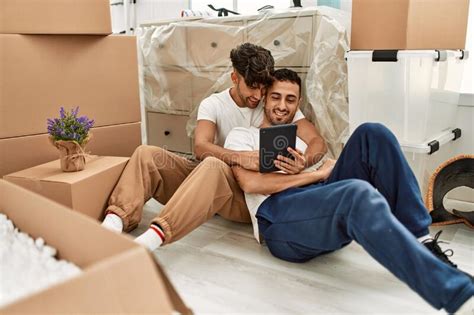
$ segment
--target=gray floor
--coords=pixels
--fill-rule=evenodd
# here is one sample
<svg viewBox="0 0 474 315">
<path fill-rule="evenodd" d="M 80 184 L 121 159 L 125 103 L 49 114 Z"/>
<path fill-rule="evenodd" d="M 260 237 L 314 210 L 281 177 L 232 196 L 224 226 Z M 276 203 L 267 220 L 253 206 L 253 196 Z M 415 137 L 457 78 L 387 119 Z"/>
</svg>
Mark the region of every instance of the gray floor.
<svg viewBox="0 0 474 315">
<path fill-rule="evenodd" d="M 411 314 L 428 314 L 443 313 L 432 308 L 404 284 L 393 276 L 374 260 L 358 245 L 354 243 L 335 253 L 320 257 L 304 264 L 287 263 L 272 257 L 267 248 L 259 245 L 254 239 L 250 225 L 229 222 L 219 217 L 215 217 L 180 241 L 156 250 L 154 254 L 169 276 L 183 299 L 197 314 L 222 313 L 230 314 L 273 313 L 289 314 L 302 313 L 321 313 L 384 314 L 396 313 Z M 450 243 L 444 247 L 453 249 L 455 254 L 451 259 L 467 272 L 474 273 L 474 231 L 462 225 L 451 225 L 443 228 L 442 239 Z M 136 237 L 147 228 L 150 221 L 159 211 L 162 205 L 152 200 L 145 205 L 143 221 L 131 234 Z M 471 309 L 465 314 L 474 314 Z M 436 232 L 439 228 L 433 228 L 431 232 Z"/>
</svg>

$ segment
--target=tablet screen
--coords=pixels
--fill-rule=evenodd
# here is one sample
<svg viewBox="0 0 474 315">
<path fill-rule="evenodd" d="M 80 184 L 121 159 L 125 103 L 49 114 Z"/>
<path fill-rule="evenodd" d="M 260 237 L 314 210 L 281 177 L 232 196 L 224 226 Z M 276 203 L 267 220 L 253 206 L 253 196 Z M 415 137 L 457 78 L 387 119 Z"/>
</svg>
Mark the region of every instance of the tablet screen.
<svg viewBox="0 0 474 315">
<path fill-rule="evenodd" d="M 294 159 L 290 152 L 286 149 L 290 147 L 294 149 L 296 144 L 296 136 L 297 126 L 294 124 L 286 124 L 264 128 L 260 128 L 260 138 L 259 157 L 260 165 L 259 169 L 261 173 L 266 173 L 280 170 L 274 165 L 274 161 L 278 155 L 282 155 Z"/>
</svg>

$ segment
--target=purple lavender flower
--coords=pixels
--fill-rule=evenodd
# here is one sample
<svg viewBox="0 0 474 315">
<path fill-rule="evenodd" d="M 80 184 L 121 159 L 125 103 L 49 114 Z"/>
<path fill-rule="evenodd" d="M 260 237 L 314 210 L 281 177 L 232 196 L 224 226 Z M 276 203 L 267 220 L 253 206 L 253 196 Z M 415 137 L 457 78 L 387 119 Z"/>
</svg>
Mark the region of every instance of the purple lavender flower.
<svg viewBox="0 0 474 315">
<path fill-rule="evenodd" d="M 61 107 L 60 110 L 60 115 L 61 119 L 64 119 L 66 116 L 65 112 L 64 107 Z"/>
<path fill-rule="evenodd" d="M 72 110 L 72 114 L 74 117 L 78 117 L 77 116 L 79 110 L 79 107 L 75 107 L 77 108 Z"/>
<path fill-rule="evenodd" d="M 86 116 L 77 117 L 79 111 L 79 107 L 74 108 L 67 112 L 62 106 L 59 112 L 61 118 L 47 119 L 47 127 L 48 133 L 52 136 L 54 140 L 70 140 L 77 141 L 80 145 L 87 138 L 89 130 L 94 126 L 94 120 L 91 120 Z"/>
</svg>

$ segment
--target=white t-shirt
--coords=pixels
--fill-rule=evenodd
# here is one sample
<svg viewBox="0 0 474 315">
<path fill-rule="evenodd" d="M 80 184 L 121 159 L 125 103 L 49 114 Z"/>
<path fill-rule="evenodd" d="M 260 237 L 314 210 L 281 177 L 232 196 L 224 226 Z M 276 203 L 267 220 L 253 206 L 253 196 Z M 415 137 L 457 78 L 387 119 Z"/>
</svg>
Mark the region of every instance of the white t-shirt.
<svg viewBox="0 0 474 315">
<path fill-rule="evenodd" d="M 227 137 L 224 147 L 231 150 L 240 151 L 250 151 L 259 149 L 259 129 L 254 127 L 247 128 L 237 127 L 232 130 Z M 255 238 L 260 244 L 261 240 L 259 235 L 258 224 L 256 214 L 259 207 L 270 195 L 254 194 L 245 193 L 245 198 L 252 222 Z M 305 153 L 307 147 L 306 143 L 297 137 L 296 142 L 296 148 Z M 305 170 L 306 171 L 313 170 L 319 163 Z"/>
<path fill-rule="evenodd" d="M 199 106 L 197 120 L 208 120 L 216 124 L 216 138 L 214 143 L 220 146 L 224 145 L 226 137 L 233 128 L 238 127 L 243 127 L 247 128 L 252 127 L 259 127 L 263 120 L 264 110 L 262 101 L 255 109 L 239 107 L 231 97 L 230 88 L 212 95 L 203 100 Z M 293 118 L 293 123 L 305 117 L 299 109 Z"/>
</svg>

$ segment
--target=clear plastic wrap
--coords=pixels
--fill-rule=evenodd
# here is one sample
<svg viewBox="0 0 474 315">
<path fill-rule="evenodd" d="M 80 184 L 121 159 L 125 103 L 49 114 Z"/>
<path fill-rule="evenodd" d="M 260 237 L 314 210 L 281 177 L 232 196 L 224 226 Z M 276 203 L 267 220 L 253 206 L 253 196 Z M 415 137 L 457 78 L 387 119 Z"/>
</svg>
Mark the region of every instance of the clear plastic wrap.
<svg viewBox="0 0 474 315">
<path fill-rule="evenodd" d="M 224 17 L 162 22 L 158 24 L 143 25 L 137 31 L 140 58 L 141 88 L 143 105 L 147 111 L 190 116 L 186 128 L 189 136 L 193 137 L 198 107 L 202 100 L 213 93 L 221 91 L 231 86 L 230 74 L 232 70 L 230 59 L 230 50 L 247 41 L 262 46 L 271 51 L 275 61 L 275 68 L 289 68 L 297 72 L 304 81 L 303 100 L 301 110 L 310 121 L 314 122 L 328 142 L 331 155 L 335 156 L 339 155 L 341 135 L 348 130 L 347 107 L 347 71 L 344 54 L 348 47 L 346 31 L 350 22 L 350 15 L 346 12 L 326 7 L 316 7 L 303 9 L 271 10 L 258 15 Z"/>
<path fill-rule="evenodd" d="M 328 145 L 328 154 L 336 159 L 340 154 L 342 150 L 342 143 L 347 138 L 349 131 L 348 102 L 348 91 L 347 64 L 344 57 L 345 52 L 349 50 L 349 44 L 348 39 L 350 35 L 346 30 L 350 30 L 350 26 L 345 17 L 350 21 L 348 14 L 342 11 L 337 21 L 329 18 L 321 20 L 318 26 L 318 30 L 313 43 L 315 53 L 306 82 L 307 96 L 310 107 L 314 110 L 314 114 L 316 118 L 313 122 L 315 123 Z"/>
</svg>

